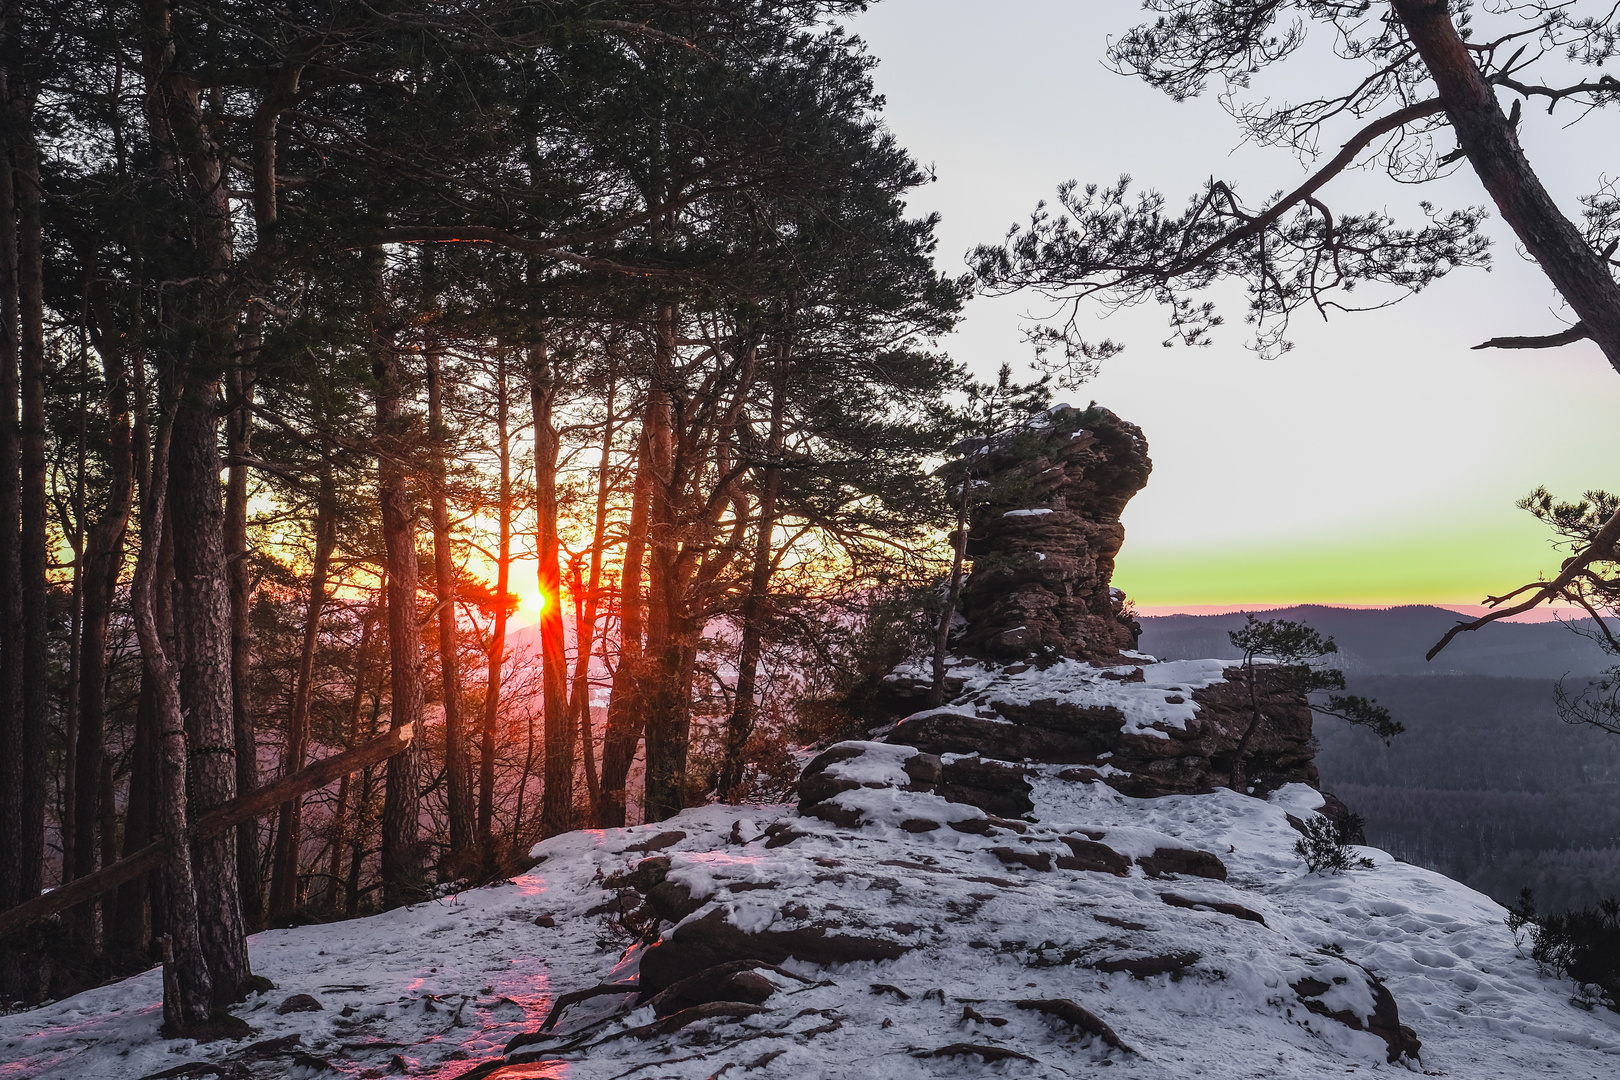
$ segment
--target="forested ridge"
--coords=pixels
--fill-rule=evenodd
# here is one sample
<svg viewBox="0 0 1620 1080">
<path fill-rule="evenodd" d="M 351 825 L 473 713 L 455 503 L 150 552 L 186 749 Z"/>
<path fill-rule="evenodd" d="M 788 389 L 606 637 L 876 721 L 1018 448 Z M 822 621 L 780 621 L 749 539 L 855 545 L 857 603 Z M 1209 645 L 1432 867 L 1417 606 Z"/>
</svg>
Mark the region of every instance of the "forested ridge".
<svg viewBox="0 0 1620 1080">
<path fill-rule="evenodd" d="M 861 679 L 859 638 L 912 632 L 881 612 L 930 570 L 943 496 L 928 464 L 961 434 L 945 396 L 963 377 L 930 343 L 955 322 L 967 285 L 933 270 L 933 219 L 907 216 L 905 194 L 929 178 L 882 127 L 870 56 L 832 20 L 861 6 L 844 0 L 580 0 L 320 5 L 134 0 L 0 5 L 0 585 L 0 910 L 163 843 L 161 866 L 0 944 L 0 994 L 27 1001 L 163 958 L 168 1029 L 197 1031 L 252 984 L 243 934 L 272 923 L 357 913 L 419 900 L 445 881 L 503 875 L 536 839 L 574 828 L 660 819 L 707 799 L 778 793 L 783 781 L 781 688 L 832 698 Z M 336 752 L 363 747 L 376 761 L 210 836 L 191 824 Z M 520 595 L 535 649 L 513 649 Z M 814 685 L 802 685 L 793 657 L 816 657 Z"/>
<path fill-rule="evenodd" d="M 1360 675 L 1349 679 L 1352 688 L 1376 698 L 1401 716 L 1408 730 L 1389 748 L 1360 733 L 1325 724 L 1317 729 L 1322 784 L 1367 818 L 1367 841 L 1407 860 L 1439 871 L 1510 905 L 1529 886 L 1546 910 L 1564 910 L 1593 904 L 1620 891 L 1620 747 L 1610 735 L 1561 722 L 1556 707 L 1553 681 L 1452 675 L 1430 676 Z"/>
<path fill-rule="evenodd" d="M 1417 606 L 1370 610 L 1309 606 L 1274 613 L 1309 619 L 1312 626 L 1333 632 L 1349 689 L 1386 705 L 1407 730 L 1388 744 L 1359 729 L 1324 721 L 1314 728 L 1322 786 L 1366 818 L 1367 843 L 1463 882 L 1509 905 L 1529 886 L 1547 910 L 1581 907 L 1620 891 L 1620 746 L 1611 735 L 1562 721 L 1557 704 L 1557 686 L 1577 687 L 1601 669 L 1607 656 L 1590 640 L 1557 623 L 1495 624 L 1461 641 L 1435 661 L 1425 661 L 1421 651 L 1457 617 L 1444 609 Z M 1242 615 L 1144 617 L 1143 648 L 1168 657 L 1230 656 L 1234 648 L 1219 641 Z"/>
</svg>

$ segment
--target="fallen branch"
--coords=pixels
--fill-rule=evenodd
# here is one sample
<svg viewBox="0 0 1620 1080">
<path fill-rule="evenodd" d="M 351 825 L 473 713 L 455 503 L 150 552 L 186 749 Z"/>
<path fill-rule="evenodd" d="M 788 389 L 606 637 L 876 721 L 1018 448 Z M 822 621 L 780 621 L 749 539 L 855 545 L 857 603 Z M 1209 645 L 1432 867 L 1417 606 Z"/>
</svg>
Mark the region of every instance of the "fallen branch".
<svg viewBox="0 0 1620 1080">
<path fill-rule="evenodd" d="M 392 757 L 406 749 L 413 735 L 409 724 L 351 750 L 327 757 L 283 778 L 223 804 L 200 816 L 191 827 L 191 840 L 205 839 L 278 808 L 282 803 L 343 776 Z M 78 878 L 0 914 L 0 938 L 64 910 L 97 897 L 162 865 L 169 849 L 171 838 L 163 837 L 94 873 Z"/>
<path fill-rule="evenodd" d="M 599 996 L 614 994 L 638 993 L 641 988 L 638 982 L 602 984 L 562 995 L 556 999 L 537 1032 L 520 1032 L 507 1043 L 504 1053 L 509 1053 L 520 1047 L 544 1040 L 561 1017 L 563 1011 L 571 1005 Z"/>
</svg>

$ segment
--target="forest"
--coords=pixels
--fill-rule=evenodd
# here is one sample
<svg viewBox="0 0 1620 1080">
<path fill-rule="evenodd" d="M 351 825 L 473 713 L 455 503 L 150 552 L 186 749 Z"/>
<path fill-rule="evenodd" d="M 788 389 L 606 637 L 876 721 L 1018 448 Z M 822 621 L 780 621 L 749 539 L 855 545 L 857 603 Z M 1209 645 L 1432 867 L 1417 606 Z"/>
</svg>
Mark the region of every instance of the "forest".
<svg viewBox="0 0 1620 1080">
<path fill-rule="evenodd" d="M 300 5 L 143 2 L 6 4 L 0 23 L 0 589 L 0 910 L 144 852 L 163 865 L 0 947 L 0 991 L 7 1001 L 56 996 L 161 955 L 179 978 L 165 1017 L 179 1031 L 238 997 L 249 979 L 244 932 L 411 903 L 448 881 L 500 878 L 537 839 L 571 829 L 658 820 L 707 799 L 778 796 L 796 775 L 783 750 L 786 693 L 823 701 L 831 725 L 877 655 L 915 632 L 910 596 L 935 566 L 947 501 L 930 464 L 963 430 L 949 399 L 964 377 L 930 342 L 955 322 L 968 286 L 933 270 L 933 219 L 907 216 L 905 195 L 929 178 L 882 127 L 865 48 L 829 20 L 861 5 L 833 0 L 686 3 L 640 0 Z M 261 788 L 273 812 L 201 831 Z M 342 752 L 350 772 L 270 790 Z"/>
</svg>

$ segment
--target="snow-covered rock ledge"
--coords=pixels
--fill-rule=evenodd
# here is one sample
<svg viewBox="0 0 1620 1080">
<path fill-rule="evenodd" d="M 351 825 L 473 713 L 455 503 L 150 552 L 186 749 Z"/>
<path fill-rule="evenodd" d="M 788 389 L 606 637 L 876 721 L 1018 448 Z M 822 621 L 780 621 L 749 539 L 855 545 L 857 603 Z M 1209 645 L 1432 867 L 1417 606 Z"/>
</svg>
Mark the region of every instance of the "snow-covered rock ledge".
<svg viewBox="0 0 1620 1080">
<path fill-rule="evenodd" d="M 278 985 L 240 1010 L 256 1032 L 243 1042 L 202 1045 L 158 1039 L 160 991 L 156 971 L 0 1021 L 0 1078 L 281 1077 L 414 1075 L 436 1077 L 897 1077 L 1086 1075 L 1106 1063 L 1127 1077 L 1308 1077 L 1396 1067 L 1469 1078 L 1608 1078 L 1620 1070 L 1620 1018 L 1571 1006 L 1571 984 L 1542 976 L 1516 951 L 1499 906 L 1456 883 L 1364 848 L 1376 868 L 1333 878 L 1306 874 L 1287 817 L 1309 815 L 1323 800 L 1307 785 L 1288 785 L 1264 801 L 1228 792 L 1137 800 L 1106 787 L 1033 774 L 1030 821 L 1004 820 L 918 789 L 897 746 L 841 770 L 855 785 L 829 796 L 857 815 L 848 826 L 777 807 L 703 807 L 656 826 L 564 835 L 537 846 L 538 867 L 516 881 L 353 922 L 258 934 L 251 943 L 255 969 Z M 663 981 L 741 942 L 774 947 L 771 957 L 735 966 L 718 1004 L 696 985 L 636 1008 L 634 993 L 599 993 L 569 1006 L 547 1038 L 501 1051 L 517 1034 L 536 1031 L 560 994 L 655 975 Z M 1422 1044 L 1419 1064 L 1380 1035 L 1380 984 Z M 295 993 L 313 996 L 320 1011 L 277 1011 Z M 1177 863 L 1157 853 L 1198 853 Z"/>
<path fill-rule="evenodd" d="M 977 754 L 986 759 L 1070 765 L 1073 780 L 1102 780 L 1131 796 L 1206 793 L 1230 781 L 1234 755 L 1249 727 L 1252 711 L 1247 682 L 1222 660 L 1161 661 L 1141 653 L 1128 653 L 1121 664 L 1101 665 L 1065 658 L 1009 663 L 959 659 L 948 669 L 946 705 L 915 711 L 925 698 L 933 675 L 924 661 L 903 664 L 885 678 L 885 702 L 902 720 L 882 733 L 886 741 L 909 745 L 936 754 Z M 1304 699 L 1281 684 L 1267 666 L 1256 668 L 1256 699 L 1266 718 L 1246 746 L 1243 773 L 1254 790 L 1261 794 L 1292 782 L 1316 783 L 1311 712 Z"/>
</svg>

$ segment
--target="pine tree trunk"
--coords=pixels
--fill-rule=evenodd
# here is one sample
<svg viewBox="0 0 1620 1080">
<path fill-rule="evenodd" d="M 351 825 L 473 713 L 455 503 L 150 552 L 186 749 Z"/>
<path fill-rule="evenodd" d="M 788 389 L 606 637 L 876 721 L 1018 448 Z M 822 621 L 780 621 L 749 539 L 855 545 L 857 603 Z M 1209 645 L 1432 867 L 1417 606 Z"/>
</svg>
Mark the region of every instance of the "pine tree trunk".
<svg viewBox="0 0 1620 1080">
<path fill-rule="evenodd" d="M 744 774 L 746 745 L 755 725 L 757 711 L 756 692 L 757 671 L 763 649 L 763 625 L 769 601 L 769 587 L 774 568 L 772 544 L 780 484 L 780 462 L 785 436 L 785 419 L 789 366 L 788 347 L 784 344 L 779 354 L 773 379 L 772 409 L 758 513 L 754 557 L 749 589 L 743 608 L 743 623 L 735 704 L 729 723 L 725 758 L 717 786 L 721 800 L 735 803 Z"/>
<path fill-rule="evenodd" d="M 62 704 L 63 768 L 58 800 L 63 882 L 75 876 L 75 849 L 82 838 L 92 853 L 92 871 L 95 834 L 95 814 L 91 813 L 81 831 L 78 820 L 80 781 L 93 789 L 95 772 L 81 773 L 79 738 L 84 554 L 84 520 L 83 489 L 85 477 L 82 427 L 74 494 L 70 497 L 71 521 L 58 503 L 58 527 L 73 551 L 68 609 L 69 647 L 66 694 Z M 97 945 L 93 928 L 96 904 L 89 904 L 70 912 L 66 920 L 77 947 L 90 955 L 96 955 Z M 96 797 L 93 790 L 85 796 L 93 804 Z M 99 764 L 100 746 L 95 749 L 95 764 Z M 81 422 L 85 402 L 79 401 Z"/>
<path fill-rule="evenodd" d="M 122 853 L 126 858 L 152 841 L 156 835 L 155 807 L 159 769 L 155 690 L 152 684 L 152 675 L 144 664 L 136 710 L 134 740 L 131 749 L 129 792 L 126 808 Z M 119 959 L 144 957 L 151 939 L 150 881 L 143 877 L 120 886 L 116 906 L 117 918 L 109 923 L 107 934 L 109 952 Z"/>
<path fill-rule="evenodd" d="M 691 628 L 687 626 L 679 561 L 680 544 L 676 517 L 672 402 L 669 389 L 673 381 L 676 312 L 673 305 L 661 304 L 656 314 L 655 368 L 648 409 L 648 445 L 652 479 L 648 535 L 649 569 L 646 701 L 646 761 L 644 807 L 646 821 L 662 821 L 683 809 L 690 717 L 681 674 Z"/>
<path fill-rule="evenodd" d="M 203 114 L 199 81 L 177 68 L 178 55 L 165 0 L 152 0 L 144 10 L 148 117 L 158 154 L 154 163 L 159 178 L 189 199 L 188 247 L 201 272 L 172 294 L 171 302 L 193 330 L 174 368 L 167 398 L 176 407 L 168 452 L 168 504 L 175 568 L 174 606 L 175 658 L 189 744 L 190 814 L 201 814 L 236 796 L 237 758 L 231 671 L 231 611 L 220 482 L 219 423 L 215 410 L 222 376 L 238 346 L 238 306 L 231 284 L 234 253 L 231 212 L 223 155 Z M 195 843 L 192 858 L 198 926 L 216 1007 L 238 1000 L 249 974 L 234 831 Z M 163 728 L 166 770 L 178 737 Z M 187 898 L 170 896 L 171 909 L 185 906 Z"/>
<path fill-rule="evenodd" d="M 32 101 L 13 85 L 10 112 L 17 220 L 19 342 L 21 410 L 21 508 L 20 572 L 22 615 L 22 710 L 21 847 L 17 888 L 20 897 L 36 896 L 43 885 L 47 727 L 51 703 L 48 644 L 48 566 L 45 378 L 46 372 L 43 319 L 43 248 L 39 159 L 31 128 Z"/>
<path fill-rule="evenodd" d="M 163 922 L 163 1006 L 165 1035 L 176 1037 L 206 1021 L 215 1006 L 215 990 L 199 924 L 198 895 L 189 840 L 187 730 L 177 671 L 168 657 L 159 629 L 156 590 L 161 545 L 155 538 L 164 535 L 170 440 L 167 420 L 155 440 L 152 498 L 142 526 L 142 544 L 131 592 L 131 604 L 144 663 L 151 674 L 160 766 L 157 811 L 160 833 L 173 839 L 162 872 L 165 907 Z"/>
<path fill-rule="evenodd" d="M 1494 89 L 1478 68 L 1472 46 L 1463 40 L 1452 17 L 1453 6 L 1439 0 L 1394 0 L 1391 5 L 1436 86 L 1460 148 L 1495 203 L 1502 218 L 1578 318 L 1613 367 L 1620 372 L 1620 292 L 1607 261 L 1559 207 L 1529 163 L 1521 147 L 1516 126 L 1502 110 Z"/>
<path fill-rule="evenodd" d="M 125 540 L 134 494 L 133 446 L 125 370 L 120 346 L 104 310 L 99 320 L 108 424 L 105 450 L 111 467 L 107 499 L 95 523 L 87 531 L 83 545 L 81 585 L 83 605 L 79 667 L 78 782 L 73 877 L 81 877 L 96 870 L 94 835 L 97 820 L 113 809 L 104 803 L 101 777 L 105 764 L 107 653 L 111 617 L 124 562 Z M 113 839 L 103 828 L 102 843 L 105 848 Z"/>
<path fill-rule="evenodd" d="M 565 652 L 556 479 L 559 456 L 559 440 L 553 414 L 557 394 L 556 379 L 544 344 L 533 349 L 530 362 L 531 405 L 534 424 L 536 489 L 538 524 L 538 585 L 544 604 L 540 614 L 544 719 L 544 787 L 542 795 L 541 835 L 550 836 L 573 829 L 574 743 L 575 727 L 568 709 L 568 670 Z"/>
<path fill-rule="evenodd" d="M 317 500 L 314 556 L 292 707 L 289 719 L 283 775 L 289 775 L 304 767 L 308 743 L 313 671 L 321 618 L 326 600 L 326 584 L 336 539 L 335 486 L 329 468 L 323 468 Z M 279 813 L 271 885 L 270 907 L 273 920 L 285 920 L 297 910 L 299 853 L 302 839 L 302 798 L 294 798 L 282 804 Z"/>
<path fill-rule="evenodd" d="M 652 482 L 645 416 L 638 441 L 637 462 L 619 591 L 620 631 L 619 662 L 612 679 L 602 758 L 599 828 L 623 827 L 626 823 L 626 780 L 646 722 L 642 695 L 646 678 L 643 641 L 645 604 L 642 586 Z"/>
<path fill-rule="evenodd" d="M 582 603 L 576 597 L 576 656 L 569 708 L 578 727 L 588 793 L 591 803 L 591 820 L 599 821 L 602 813 L 603 797 L 595 760 L 594 733 L 590 701 L 589 671 L 601 604 L 601 581 L 605 552 L 606 525 L 611 487 L 609 464 L 615 430 L 615 385 L 610 382 L 607 390 L 602 447 L 597 479 L 597 496 L 594 519 L 589 576 Z"/>
<path fill-rule="evenodd" d="M 970 486 L 972 482 L 971 474 L 964 470 L 962 491 L 959 497 L 955 530 L 952 536 L 953 560 L 945 601 L 936 629 L 932 661 L 932 683 L 927 701 L 929 708 L 939 708 L 945 701 L 945 673 L 951 627 L 962 590 Z"/>
<path fill-rule="evenodd" d="M 442 351 L 434 345 L 427 350 L 427 372 L 430 435 L 433 451 L 432 513 L 433 517 L 436 597 L 438 606 L 438 643 L 445 717 L 447 801 L 451 861 L 458 865 L 470 856 L 475 842 L 471 766 L 463 708 L 456 612 L 457 600 L 446 487 L 447 471 L 445 456 L 446 430 L 443 415 Z"/>
<path fill-rule="evenodd" d="M 199 815 L 236 797 L 236 753 L 231 676 L 231 614 L 224 543 L 217 419 L 213 410 L 218 388 L 206 384 L 189 389 L 179 403 L 171 436 L 169 497 L 175 562 L 174 624 L 180 686 L 190 750 L 190 814 Z M 250 974 L 240 896 L 235 832 L 196 841 L 193 854 L 199 925 L 217 1006 L 237 1001 Z"/>
<path fill-rule="evenodd" d="M 251 407 L 255 388 L 254 360 L 259 344 L 262 313 L 255 305 L 249 316 L 248 332 L 243 335 L 243 361 L 231 374 L 231 384 L 238 401 L 227 420 L 227 441 L 232 460 L 228 468 L 225 504 L 225 547 L 228 561 L 231 626 L 231 678 L 237 791 L 245 795 L 259 786 L 258 745 L 251 695 L 252 635 L 250 624 L 252 593 L 252 572 L 247 530 L 248 498 L 248 467 L 242 459 L 251 453 L 252 417 Z M 265 909 L 260 864 L 260 834 L 257 819 L 236 826 L 238 876 L 245 923 L 250 931 L 263 927 Z"/>
<path fill-rule="evenodd" d="M 123 852 L 126 857 L 150 842 L 158 832 L 157 805 L 160 784 L 159 735 L 154 674 L 143 660 L 130 767 L 129 795 L 126 809 Z M 159 907 L 152 901 L 157 875 L 149 875 L 147 880 L 138 879 L 121 886 L 117 904 L 118 919 L 109 932 L 110 945 L 122 956 L 143 956 L 147 953 Z M 131 458 L 143 508 L 151 506 L 152 466 L 144 354 L 137 339 L 129 370 L 138 404 L 134 411 Z M 160 539 L 153 588 L 157 599 L 169 594 L 172 577 L 172 559 Z M 155 605 L 156 632 L 166 641 L 170 633 L 166 605 Z"/>
<path fill-rule="evenodd" d="M 506 601 L 510 585 L 512 514 L 512 481 L 506 353 L 503 348 L 497 355 L 496 411 L 499 464 L 499 483 L 497 575 L 494 618 L 488 655 L 486 685 L 481 731 L 478 827 L 480 845 L 487 870 L 494 870 L 494 800 L 496 743 L 501 697 L 507 623 Z"/>
<path fill-rule="evenodd" d="M 0 911 L 30 898 L 21 894 L 23 852 L 23 790 L 22 619 L 20 544 L 21 493 L 19 407 L 19 317 L 17 227 L 14 178 L 10 139 L 0 139 Z M 0 942 L 0 993 L 15 1001 L 21 990 L 14 982 L 22 976 L 4 944 Z M 0 107 L 9 111 L 13 74 L 0 67 Z M 0 43 L 9 46 L 17 16 L 9 12 L 0 16 Z"/>
<path fill-rule="evenodd" d="M 326 907 L 334 915 L 342 913 L 342 859 L 348 837 L 348 805 L 350 800 L 351 774 L 341 778 L 331 826 L 333 847 L 326 890 Z M 359 727 L 365 693 L 366 665 L 373 621 L 372 613 L 368 613 L 362 620 L 360 641 L 355 651 L 355 670 L 354 687 L 348 711 L 347 744 L 349 748 L 359 745 Z"/>
<path fill-rule="evenodd" d="M 416 511 L 405 460 L 410 448 L 406 442 L 405 377 L 393 337 L 385 294 L 384 255 L 375 248 L 367 254 L 373 373 L 377 385 L 375 409 L 382 533 L 385 547 L 391 675 L 390 728 L 420 724 L 423 708 L 420 626 L 416 601 L 418 589 Z M 396 907 L 420 899 L 423 883 L 419 812 L 420 802 L 419 754 L 414 748 L 392 758 L 388 764 L 383 816 L 381 869 L 385 907 Z"/>
<path fill-rule="evenodd" d="M 23 801 L 25 772 L 22 676 L 22 610 L 20 544 L 21 493 L 19 403 L 19 316 L 17 223 L 11 140 L 0 136 L 0 911 L 32 898 L 22 892 L 25 850 Z M 0 995 L 9 1002 L 25 997 L 29 966 L 15 941 L 0 941 Z M 11 55 L 18 15 L 14 8 L 0 15 L 0 109 L 10 110 L 16 74 L 4 67 L 3 58 Z"/>
</svg>

